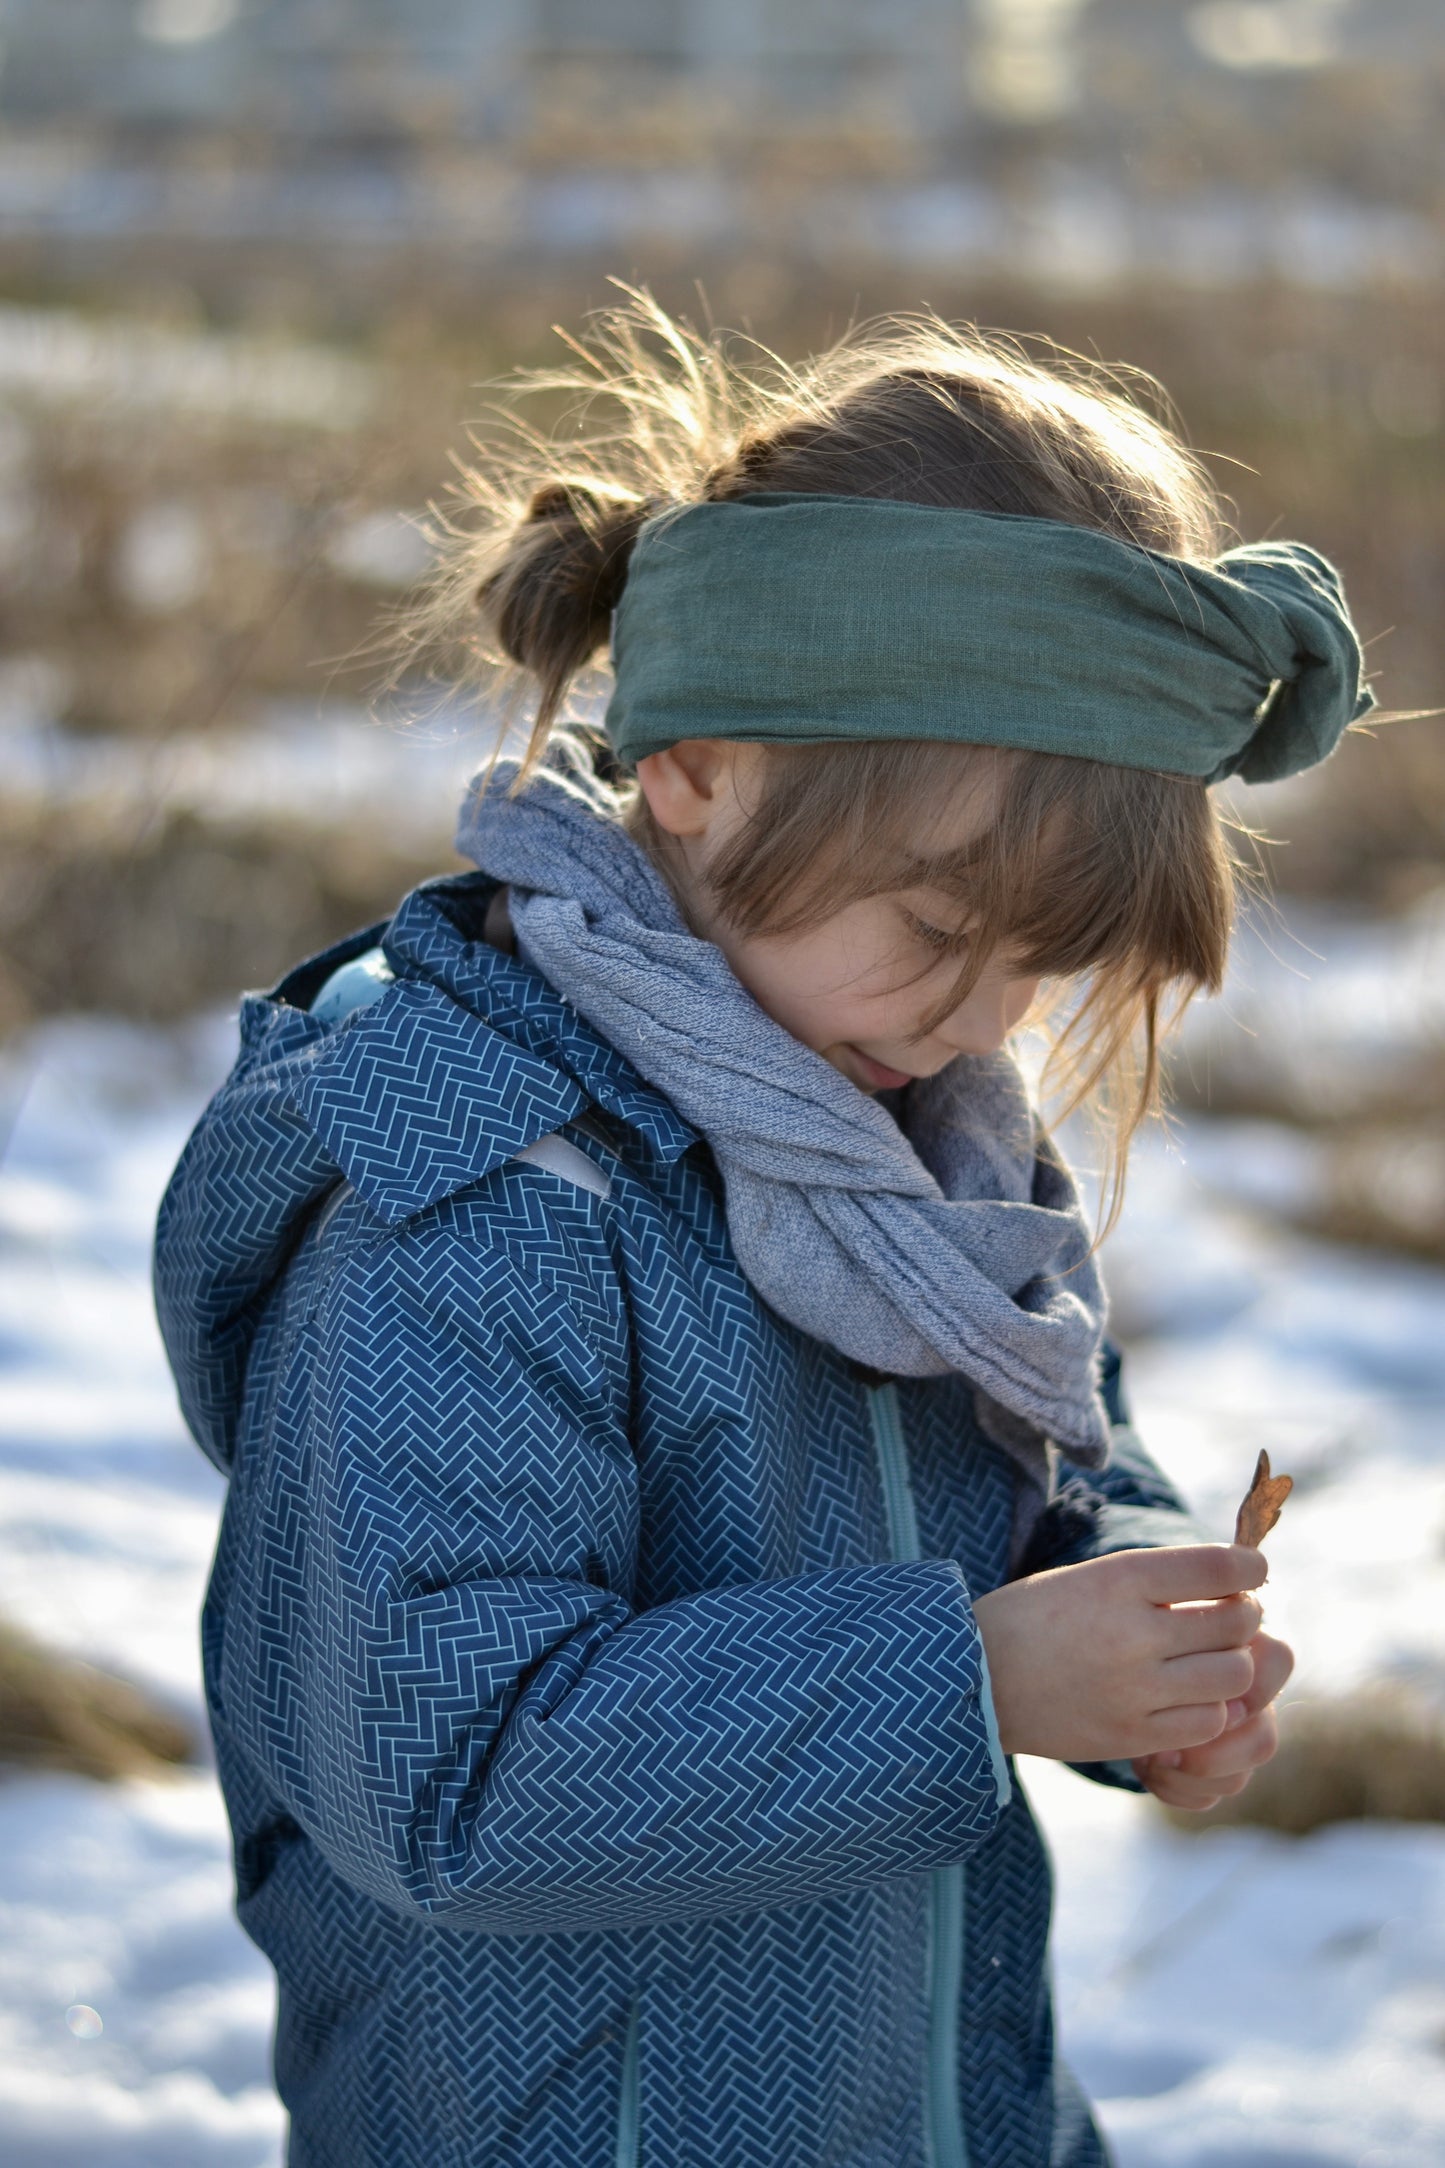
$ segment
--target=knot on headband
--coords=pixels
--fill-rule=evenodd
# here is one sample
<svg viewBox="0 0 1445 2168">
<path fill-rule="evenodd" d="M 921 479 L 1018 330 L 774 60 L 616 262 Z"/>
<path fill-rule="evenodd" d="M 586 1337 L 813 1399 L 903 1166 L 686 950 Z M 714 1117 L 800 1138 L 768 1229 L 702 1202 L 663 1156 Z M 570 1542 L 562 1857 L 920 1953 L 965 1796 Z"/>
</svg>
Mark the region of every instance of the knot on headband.
<svg viewBox="0 0 1445 2168">
<path fill-rule="evenodd" d="M 1325 758 L 1348 726 L 1375 706 L 1337 572 L 1321 555 L 1296 542 L 1243 545 L 1203 567 L 1065 522 L 846 497 L 759 493 L 664 513 L 641 529 L 614 623 L 615 686 L 606 728 L 619 757 L 629 763 L 688 736 L 785 743 L 918 737 L 1039 750 L 1217 781 L 1236 774 L 1253 783 L 1279 779 Z"/>
<path fill-rule="evenodd" d="M 1236 754 L 1222 759 L 1206 778 L 1215 782 L 1235 773 L 1250 784 L 1277 780 L 1318 763 L 1332 751 L 1346 728 L 1376 706 L 1375 696 L 1363 679 L 1361 644 L 1348 612 L 1340 575 L 1326 558 L 1300 542 L 1249 544 L 1225 552 L 1207 573 L 1180 564 L 1186 583 L 1230 617 L 1242 640 L 1256 651 L 1273 684 Z M 1248 657 L 1240 649 L 1241 669 L 1248 671 Z"/>
</svg>

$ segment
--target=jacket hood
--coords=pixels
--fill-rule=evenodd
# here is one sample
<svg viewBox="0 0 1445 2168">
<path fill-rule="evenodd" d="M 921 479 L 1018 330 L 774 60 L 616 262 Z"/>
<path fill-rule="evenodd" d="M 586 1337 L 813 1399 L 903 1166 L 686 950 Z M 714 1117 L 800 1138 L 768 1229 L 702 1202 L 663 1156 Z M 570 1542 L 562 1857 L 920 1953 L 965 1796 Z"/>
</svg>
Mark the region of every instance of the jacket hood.
<svg viewBox="0 0 1445 2168">
<path fill-rule="evenodd" d="M 317 1206 L 345 1182 L 386 1225 L 396 1225 L 473 1183 L 592 1104 L 634 1129 L 655 1158 L 670 1163 L 692 1144 L 697 1133 L 534 969 L 486 944 L 480 933 L 495 881 L 473 874 L 430 884 L 408 895 L 389 925 L 368 929 L 300 966 L 268 994 L 243 998 L 237 1064 L 193 1133 L 160 1206 L 155 1257 L 156 1306 L 187 1424 L 211 1459 L 229 1469 L 248 1352 L 263 1306 Z M 322 1022 L 308 1007 L 333 970 L 380 944 L 397 978 L 380 999 L 337 1024 Z"/>
</svg>

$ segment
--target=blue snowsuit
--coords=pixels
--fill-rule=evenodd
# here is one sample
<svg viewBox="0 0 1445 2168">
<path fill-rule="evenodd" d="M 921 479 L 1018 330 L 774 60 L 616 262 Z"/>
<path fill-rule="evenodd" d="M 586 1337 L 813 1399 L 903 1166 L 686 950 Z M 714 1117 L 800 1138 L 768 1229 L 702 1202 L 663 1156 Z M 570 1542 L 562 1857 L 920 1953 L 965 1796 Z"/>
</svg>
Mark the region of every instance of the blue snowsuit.
<svg viewBox="0 0 1445 2168">
<path fill-rule="evenodd" d="M 1082 2168 L 1105 2157 L 1079 2092 L 1055 2057 L 1045 1967 L 1050 1872 L 1036 1826 L 997 1749 L 971 1598 L 1008 1576 L 1017 1470 L 979 1431 L 963 1379 L 881 1380 L 766 1311 L 736 1268 L 707 1145 L 537 974 L 480 938 L 491 883 L 475 874 L 417 890 L 394 917 L 244 1003 L 240 1060 L 190 1140 L 161 1209 L 158 1306 L 187 1421 L 231 1485 L 202 1627 L 207 1695 L 234 1836 L 240 1919 L 279 1973 L 278 2086 L 292 2119 L 292 2168 Z M 1029 1570 L 1122 1547 L 1193 1539 L 1176 1498 L 1126 1429 L 1115 1381 L 1116 1452 L 1104 1475 L 1072 1478 L 1035 1532 Z M 327 975 L 380 938 L 397 981 L 338 1026 L 308 1012 Z"/>
</svg>

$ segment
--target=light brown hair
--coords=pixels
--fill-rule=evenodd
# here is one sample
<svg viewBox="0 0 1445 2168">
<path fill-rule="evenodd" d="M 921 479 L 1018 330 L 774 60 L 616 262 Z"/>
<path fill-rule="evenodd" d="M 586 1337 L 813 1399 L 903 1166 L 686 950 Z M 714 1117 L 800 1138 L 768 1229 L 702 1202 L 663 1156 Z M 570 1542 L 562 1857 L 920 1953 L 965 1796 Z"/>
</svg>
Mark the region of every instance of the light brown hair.
<svg viewBox="0 0 1445 2168">
<path fill-rule="evenodd" d="M 1018 343 L 921 316 L 868 327 L 796 370 L 757 348 L 740 364 L 727 337 L 697 334 L 639 294 L 594 320 L 567 367 L 514 378 L 494 418 L 503 424 L 465 469 L 437 584 L 415 623 L 423 641 L 460 643 L 462 667 L 527 685 L 536 699 L 523 780 L 564 720 L 569 693 L 605 647 L 637 530 L 657 510 L 761 490 L 852 495 L 1066 520 L 1198 562 L 1215 556 L 1225 541 L 1215 493 L 1170 423 L 1139 402 L 1160 402 L 1157 386 L 1055 353 L 1040 363 Z M 992 951 L 1056 983 L 1050 1070 L 1067 1108 L 1088 1101 L 1102 1118 L 1109 1220 L 1117 1209 L 1130 1137 L 1159 1100 L 1160 1032 L 1196 991 L 1220 987 L 1233 920 L 1238 865 L 1215 805 L 1201 781 L 1058 755 L 915 741 L 768 747 L 760 802 L 708 870 L 713 899 L 725 918 L 747 933 L 798 929 L 859 898 L 926 882 L 956 899 L 969 928 L 954 983 L 925 1030 L 965 996 Z M 968 846 L 932 852 L 919 846 L 933 810 L 987 784 L 991 817 Z M 667 861 L 643 798 L 619 781 L 618 810 L 640 842 Z M 567 405 L 547 432 L 524 420 L 526 395 Z"/>
</svg>

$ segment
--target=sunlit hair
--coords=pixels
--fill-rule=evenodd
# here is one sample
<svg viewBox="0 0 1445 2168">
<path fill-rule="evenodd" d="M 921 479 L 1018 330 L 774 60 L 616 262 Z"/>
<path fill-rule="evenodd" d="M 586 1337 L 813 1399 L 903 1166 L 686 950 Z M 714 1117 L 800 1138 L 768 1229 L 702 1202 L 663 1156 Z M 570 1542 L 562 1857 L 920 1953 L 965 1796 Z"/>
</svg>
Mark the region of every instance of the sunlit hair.
<svg viewBox="0 0 1445 2168">
<path fill-rule="evenodd" d="M 535 702 L 523 778 L 566 722 L 568 694 L 603 652 L 641 523 L 665 508 L 766 490 L 869 497 L 1065 520 L 1197 562 L 1214 557 L 1225 542 L 1217 500 L 1201 467 L 1170 427 L 1157 386 L 1050 350 L 1045 366 L 1014 342 L 923 315 L 867 326 L 800 368 L 727 335 L 696 333 L 639 293 L 593 320 L 564 367 L 511 378 L 445 515 L 438 580 L 409 623 L 409 652 L 443 653 L 445 675 L 523 691 Z M 757 802 L 708 870 L 722 917 L 750 935 L 801 929 L 855 900 L 921 884 L 942 889 L 960 908 L 956 979 L 924 1029 L 932 1030 L 967 993 L 992 953 L 1050 981 L 1048 1097 L 1063 1112 L 1087 1102 L 1100 1118 L 1107 1225 L 1117 1213 L 1130 1138 L 1160 1100 L 1160 1035 L 1194 993 L 1221 985 L 1241 870 L 1214 802 L 1202 782 L 1068 756 L 916 741 L 766 747 Z M 665 866 L 668 851 L 635 784 L 614 788 L 619 816 Z M 971 800 L 988 808 L 966 845 L 929 845 L 941 805 L 965 812 Z"/>
</svg>

